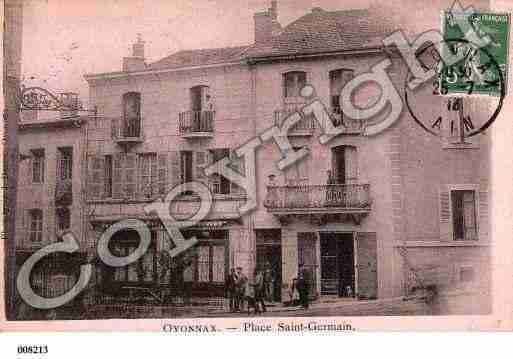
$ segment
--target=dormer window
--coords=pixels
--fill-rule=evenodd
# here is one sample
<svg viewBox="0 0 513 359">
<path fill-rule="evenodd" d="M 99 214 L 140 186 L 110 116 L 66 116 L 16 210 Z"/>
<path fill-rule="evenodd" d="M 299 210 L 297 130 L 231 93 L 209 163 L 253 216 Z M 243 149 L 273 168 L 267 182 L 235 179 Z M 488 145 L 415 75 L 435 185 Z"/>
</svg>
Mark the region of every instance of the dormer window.
<svg viewBox="0 0 513 359">
<path fill-rule="evenodd" d="M 138 92 L 130 92 L 124 94 L 122 99 L 123 105 L 123 131 L 124 137 L 139 137 L 141 130 L 141 94 Z"/>
</svg>

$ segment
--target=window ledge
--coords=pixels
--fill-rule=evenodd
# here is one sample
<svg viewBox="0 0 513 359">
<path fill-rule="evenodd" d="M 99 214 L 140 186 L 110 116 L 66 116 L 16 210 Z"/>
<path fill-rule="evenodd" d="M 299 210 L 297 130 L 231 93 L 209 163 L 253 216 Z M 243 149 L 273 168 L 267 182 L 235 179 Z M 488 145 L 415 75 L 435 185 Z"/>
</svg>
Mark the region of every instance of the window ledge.
<svg viewBox="0 0 513 359">
<path fill-rule="evenodd" d="M 472 143 L 456 143 L 444 142 L 443 147 L 441 147 L 445 150 L 465 150 L 472 149 L 476 150 L 479 149 L 479 145 Z"/>
</svg>

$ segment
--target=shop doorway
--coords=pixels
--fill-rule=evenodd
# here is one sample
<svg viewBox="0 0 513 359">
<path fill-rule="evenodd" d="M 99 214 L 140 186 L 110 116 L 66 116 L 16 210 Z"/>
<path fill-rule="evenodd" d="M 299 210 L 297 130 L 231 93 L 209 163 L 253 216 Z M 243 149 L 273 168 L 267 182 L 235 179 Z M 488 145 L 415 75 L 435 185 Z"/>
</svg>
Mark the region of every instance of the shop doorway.
<svg viewBox="0 0 513 359">
<path fill-rule="evenodd" d="M 266 286 L 266 301 L 273 302 L 281 302 L 281 293 L 282 281 L 281 277 L 282 271 L 281 235 L 281 229 L 264 229 L 262 230 L 256 230 L 256 269 L 263 270 Z"/>
<path fill-rule="evenodd" d="M 336 233 L 330 232 L 328 233 L 320 233 L 320 249 L 321 271 L 321 295 L 337 295 L 340 297 L 353 297 L 355 292 L 355 268 L 354 237 L 353 233 Z"/>
</svg>

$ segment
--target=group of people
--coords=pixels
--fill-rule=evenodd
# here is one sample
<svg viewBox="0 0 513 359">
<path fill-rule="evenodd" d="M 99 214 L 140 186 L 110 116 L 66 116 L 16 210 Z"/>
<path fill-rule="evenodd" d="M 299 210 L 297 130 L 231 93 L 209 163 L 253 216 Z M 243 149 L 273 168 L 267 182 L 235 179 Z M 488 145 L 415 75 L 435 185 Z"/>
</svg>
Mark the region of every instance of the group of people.
<svg viewBox="0 0 513 359">
<path fill-rule="evenodd" d="M 236 269 L 231 269 L 230 273 L 227 278 L 225 283 L 227 296 L 229 300 L 229 306 L 230 312 L 241 312 L 247 310 L 248 315 L 253 307 L 255 315 L 267 311 L 264 299 L 268 288 L 266 272 L 259 269 L 255 270 L 254 277 L 252 281 L 245 275 L 241 267 L 237 267 Z"/>
<path fill-rule="evenodd" d="M 226 288 L 226 295 L 229 300 L 229 308 L 231 313 L 248 311 L 248 315 L 253 307 L 255 315 L 267 311 L 265 300 L 272 301 L 272 287 L 274 286 L 272 272 L 269 268 L 264 270 L 260 269 L 255 270 L 253 280 L 250 280 L 244 273 L 240 266 L 235 269 L 232 268 L 226 280 L 225 286 Z M 284 303 L 288 306 L 300 306 L 304 309 L 309 309 L 310 277 L 309 273 L 304 266 L 300 265 L 297 277 L 294 278 L 289 292 L 289 301 Z"/>
</svg>

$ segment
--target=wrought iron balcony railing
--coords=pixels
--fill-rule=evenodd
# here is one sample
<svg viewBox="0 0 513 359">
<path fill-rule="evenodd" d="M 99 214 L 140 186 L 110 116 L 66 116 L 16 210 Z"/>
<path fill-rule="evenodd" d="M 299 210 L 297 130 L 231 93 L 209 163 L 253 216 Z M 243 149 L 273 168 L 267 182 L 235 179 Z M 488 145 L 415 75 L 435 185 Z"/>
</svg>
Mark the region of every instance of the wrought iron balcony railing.
<svg viewBox="0 0 513 359">
<path fill-rule="evenodd" d="M 268 211 L 273 212 L 292 212 L 296 211 L 303 212 L 313 211 L 318 212 L 330 212 L 335 211 L 349 212 L 354 211 L 356 212 L 369 211 L 371 207 L 370 188 L 370 184 L 334 184 L 330 185 L 305 185 L 283 186 L 267 186 L 267 195 L 264 204 Z"/>
<path fill-rule="evenodd" d="M 65 206 L 71 205 L 73 196 L 72 191 L 72 179 L 59 179 L 56 181 L 55 200 L 56 205 Z"/>
<path fill-rule="evenodd" d="M 214 129 L 215 111 L 186 111 L 179 114 L 179 130 L 181 135 L 186 138 L 201 137 L 210 137 L 213 135 Z"/>
<path fill-rule="evenodd" d="M 119 118 L 117 119 L 111 119 L 111 136 L 114 141 L 118 144 L 125 147 L 137 144 L 143 142 L 142 119 L 138 118 L 130 119 Z"/>
<path fill-rule="evenodd" d="M 312 135 L 316 127 L 316 123 L 314 117 L 303 117 L 289 130 L 288 135 L 293 136 L 305 136 Z M 274 121 L 276 126 L 281 127 L 284 121 L 291 115 L 300 109 L 300 105 L 293 105 L 295 106 L 289 104 L 280 109 L 279 109 L 274 112 Z"/>
</svg>

